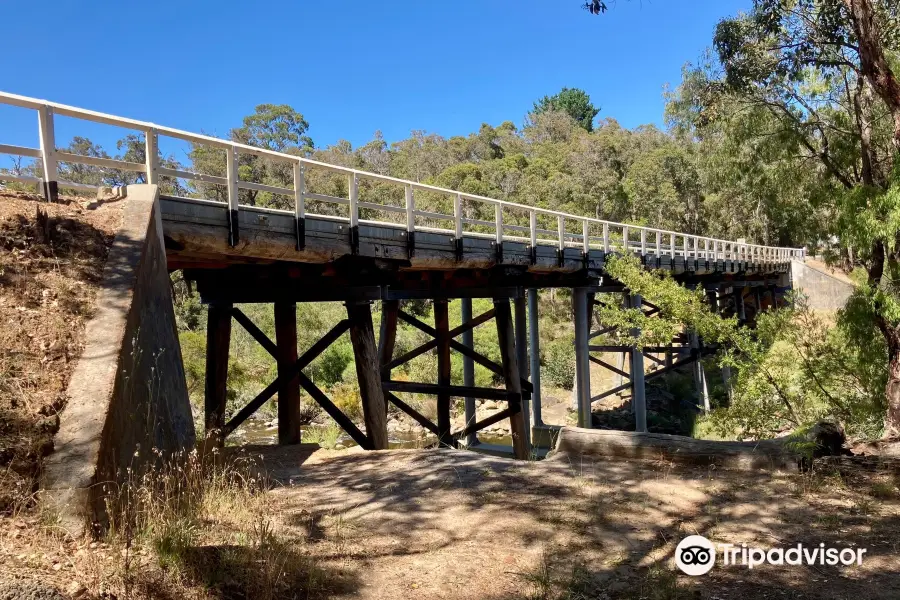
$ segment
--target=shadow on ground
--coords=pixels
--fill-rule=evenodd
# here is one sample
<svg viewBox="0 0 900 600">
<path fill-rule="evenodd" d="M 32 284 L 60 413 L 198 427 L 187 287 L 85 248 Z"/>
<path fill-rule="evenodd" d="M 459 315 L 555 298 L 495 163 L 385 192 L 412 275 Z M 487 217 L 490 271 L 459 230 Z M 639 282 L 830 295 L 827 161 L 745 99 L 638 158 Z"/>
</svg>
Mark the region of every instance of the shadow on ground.
<svg viewBox="0 0 900 600">
<path fill-rule="evenodd" d="M 273 471 L 286 486 L 273 490 L 283 523 L 306 541 L 306 552 L 321 563 L 359 573 L 362 584 L 352 595 L 364 598 L 651 598 L 900 598 L 900 565 L 897 536 L 900 521 L 897 498 L 877 498 L 836 478 L 738 473 L 682 468 L 666 463 L 608 461 L 559 457 L 539 463 L 520 463 L 459 451 L 392 451 L 338 456 L 324 460 L 311 459 L 292 470 L 283 455 L 290 449 L 272 449 L 266 458 L 281 466 Z M 701 534 L 714 541 L 769 548 L 797 544 L 868 548 L 864 565 L 851 567 L 722 567 L 701 578 L 690 578 L 675 571 L 672 557 L 676 543 L 689 534 Z"/>
</svg>

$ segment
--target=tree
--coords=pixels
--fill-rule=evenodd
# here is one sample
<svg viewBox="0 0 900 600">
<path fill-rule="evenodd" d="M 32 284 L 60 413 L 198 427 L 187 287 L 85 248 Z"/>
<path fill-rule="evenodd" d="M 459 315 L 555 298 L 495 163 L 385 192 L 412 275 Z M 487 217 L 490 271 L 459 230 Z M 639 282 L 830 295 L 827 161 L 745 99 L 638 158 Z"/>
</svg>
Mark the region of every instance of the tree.
<svg viewBox="0 0 900 600">
<path fill-rule="evenodd" d="M 862 268 L 865 275 L 841 319 L 847 330 L 861 336 L 850 343 L 867 344 L 876 333 L 884 339 L 888 375 L 885 390 L 885 435 L 900 434 L 900 294 L 893 283 L 900 275 L 900 84 L 892 66 L 900 38 L 900 4 L 891 0 L 755 0 L 749 14 L 723 20 L 717 27 L 714 43 L 722 73 L 699 69 L 682 86 L 695 88 L 687 96 L 695 101 L 677 107 L 692 133 L 708 132 L 710 124 L 732 121 L 727 128 L 735 132 L 735 119 L 745 119 L 769 131 L 745 138 L 745 143 L 769 137 L 813 166 L 836 186 L 823 207 L 830 225 L 828 234 L 837 240 L 845 265 Z M 602 14 L 607 8 L 603 2 L 594 0 L 585 5 L 593 14 Z"/>
<path fill-rule="evenodd" d="M 894 2 L 865 0 L 795 0 L 779 2 L 756 1 L 750 15 L 722 21 L 716 31 L 715 44 L 725 71 L 724 82 L 729 92 L 765 103 L 780 114 L 810 152 L 845 189 L 835 204 L 835 233 L 849 263 L 864 268 L 867 275 L 844 317 L 863 319 L 878 331 L 886 342 L 889 375 L 885 391 L 886 398 L 885 433 L 900 434 L 900 298 L 893 283 L 900 272 L 900 180 L 890 167 L 900 164 L 900 88 L 887 58 L 887 49 L 900 38 L 900 10 Z M 890 116 L 894 126 L 888 132 L 889 146 L 879 142 L 878 124 L 885 113 Z M 851 163 L 843 154 L 850 147 L 857 155 Z"/>
<path fill-rule="evenodd" d="M 141 164 L 146 164 L 146 143 L 144 134 L 128 134 L 124 138 L 117 140 L 116 147 L 120 154 L 116 158 L 123 161 Z M 187 194 L 187 189 L 175 178 L 164 176 L 159 178 L 160 193 L 168 195 L 183 196 Z M 128 171 L 114 170 L 114 176 L 116 180 L 115 185 L 121 185 L 142 184 L 147 182 L 146 174 Z M 158 161 L 160 166 L 168 169 L 177 170 L 182 169 L 182 165 L 171 155 L 165 157 L 158 149 Z"/>
<path fill-rule="evenodd" d="M 261 104 L 256 107 L 254 113 L 244 117 L 242 126 L 229 131 L 229 138 L 235 142 L 278 152 L 300 156 L 309 154 L 313 149 L 313 142 L 306 134 L 309 124 L 301 114 L 288 105 Z M 289 162 L 239 152 L 238 173 L 241 181 L 264 184 L 289 189 L 293 188 L 293 169 Z M 226 175 L 225 153 L 222 149 L 198 144 L 191 149 L 190 157 L 196 171 L 200 173 L 222 177 Z M 289 208 L 290 201 L 271 193 L 245 189 L 240 191 L 239 201 L 244 204 L 271 206 L 277 208 Z M 204 197 L 225 201 L 227 197 L 227 191 L 224 186 L 199 182 L 190 182 L 193 191 Z"/>
<path fill-rule="evenodd" d="M 633 340 L 637 347 L 664 344 L 684 328 L 697 332 L 706 343 L 719 345 L 716 360 L 723 366 L 735 367 L 738 375 L 733 397 L 728 405 L 713 410 L 711 422 L 721 435 L 753 439 L 772 437 L 788 429 L 803 428 L 823 419 L 840 420 L 851 434 L 869 437 L 878 432 L 884 412 L 884 370 L 877 367 L 878 347 L 874 344 L 851 344 L 846 336 L 854 334 L 845 326 L 830 327 L 807 307 L 803 296 L 792 297 L 792 307 L 758 313 L 754 329 L 742 326 L 734 316 L 724 317 L 710 310 L 703 288 L 690 290 L 677 283 L 668 272 L 649 272 L 635 256 L 611 257 L 605 268 L 610 276 L 658 307 L 657 315 L 649 316 L 639 309 L 622 309 L 619 302 L 610 300 L 602 302 L 599 310 L 602 323 L 615 328 L 621 337 L 630 338 L 635 330 L 641 333 Z"/>
<path fill-rule="evenodd" d="M 593 122 L 600 110 L 592 104 L 589 95 L 581 89 L 564 87 L 558 94 L 551 96 L 546 96 L 534 103 L 533 114 L 540 114 L 550 111 L 560 111 L 566 113 L 588 132 L 593 130 Z"/>
</svg>

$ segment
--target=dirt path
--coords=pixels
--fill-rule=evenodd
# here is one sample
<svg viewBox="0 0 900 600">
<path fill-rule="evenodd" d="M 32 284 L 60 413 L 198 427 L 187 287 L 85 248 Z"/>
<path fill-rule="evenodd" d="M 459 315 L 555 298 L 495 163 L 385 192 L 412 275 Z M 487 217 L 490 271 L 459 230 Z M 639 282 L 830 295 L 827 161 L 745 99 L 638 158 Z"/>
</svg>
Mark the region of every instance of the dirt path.
<svg viewBox="0 0 900 600">
<path fill-rule="evenodd" d="M 344 583 L 336 597 L 375 599 L 420 598 L 498 599 L 503 598 L 792 598 L 900 598 L 900 502 L 882 486 L 871 492 L 836 479 L 742 474 L 680 468 L 669 464 L 555 460 L 522 464 L 460 451 L 395 451 L 347 454 L 269 449 L 266 463 L 272 474 L 288 485 L 273 491 L 281 525 L 306 542 L 303 551 Z M 847 567 L 717 567 L 709 574 L 695 579 L 676 572 L 672 558 L 675 545 L 686 535 L 697 533 L 719 541 L 765 547 L 820 544 L 868 548 L 863 566 Z"/>
</svg>

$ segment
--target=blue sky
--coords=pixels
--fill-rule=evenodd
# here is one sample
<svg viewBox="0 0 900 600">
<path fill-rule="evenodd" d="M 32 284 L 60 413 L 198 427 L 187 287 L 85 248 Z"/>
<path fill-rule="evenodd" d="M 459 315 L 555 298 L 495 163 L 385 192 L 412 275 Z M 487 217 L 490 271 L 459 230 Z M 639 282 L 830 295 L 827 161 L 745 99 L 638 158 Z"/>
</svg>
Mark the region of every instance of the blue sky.
<svg viewBox="0 0 900 600">
<path fill-rule="evenodd" d="M 481 123 L 521 122 L 535 99 L 566 86 L 584 88 L 602 109 L 601 116 L 613 116 L 627 126 L 662 122 L 664 83 L 677 84 L 683 64 L 697 59 L 710 42 L 716 21 L 748 7 L 751 0 L 618 0 L 607 15 L 595 18 L 579 8 L 582 0 L 462 0 L 435 3 L 423 0 L 343 1 L 282 0 L 256 3 L 222 0 L 215 2 L 156 0 L 152 2 L 44 1 L 9 0 L 2 9 L 7 26 L 0 40 L 0 89 L 176 127 L 223 135 L 258 103 L 288 103 L 304 114 L 311 126 L 309 133 L 319 147 L 347 138 L 357 147 L 380 129 L 389 142 L 404 138 L 415 128 L 448 136 L 476 131 Z M 0 143 L 29 143 L 36 137 L 32 116 L 0 109 Z M 58 138 L 66 137 L 68 126 L 58 126 Z M 97 132 L 96 137 L 110 140 L 112 133 Z"/>
</svg>

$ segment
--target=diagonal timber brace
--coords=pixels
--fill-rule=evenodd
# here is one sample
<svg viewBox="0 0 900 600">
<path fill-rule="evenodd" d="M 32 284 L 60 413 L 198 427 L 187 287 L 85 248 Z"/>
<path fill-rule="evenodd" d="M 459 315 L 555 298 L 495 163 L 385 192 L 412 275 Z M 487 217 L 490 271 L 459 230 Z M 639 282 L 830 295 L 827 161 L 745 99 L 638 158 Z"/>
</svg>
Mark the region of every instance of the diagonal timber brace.
<svg viewBox="0 0 900 600">
<path fill-rule="evenodd" d="M 252 337 L 278 361 L 278 377 L 246 405 L 226 424 L 220 427 L 223 438 L 231 433 L 278 392 L 279 398 L 279 443 L 299 443 L 299 424 L 294 414 L 299 407 L 299 388 L 302 387 L 363 449 L 383 449 L 388 447 L 386 424 L 386 403 L 378 371 L 378 351 L 375 342 L 370 310 L 368 302 L 347 302 L 348 318 L 341 321 L 298 358 L 296 354 L 296 315 L 293 304 L 282 305 L 276 304 L 276 332 L 278 339 L 274 343 L 237 307 L 227 307 L 228 315 L 244 327 Z M 366 424 L 367 434 L 363 434 L 356 425 L 301 371 L 349 329 L 354 350 Z M 227 353 L 224 357 L 227 365 Z"/>
<path fill-rule="evenodd" d="M 521 377 L 518 371 L 514 336 L 504 341 L 505 327 L 513 324 L 504 322 L 504 318 L 512 318 L 508 299 L 495 300 L 495 307 L 473 318 L 464 317 L 466 321 L 453 329 L 449 327 L 448 300 L 439 298 L 434 301 L 435 326 L 429 325 L 401 309 L 395 301 L 386 301 L 383 306 L 382 331 L 379 359 L 383 390 L 387 399 L 429 431 L 437 436 L 439 445 L 454 448 L 459 440 L 506 418 L 510 418 L 516 457 L 527 457 L 527 436 L 522 423 L 523 419 L 523 396 L 530 393 L 532 385 Z M 452 349 L 506 380 L 506 389 L 481 388 L 470 385 L 451 385 L 450 372 L 450 353 Z M 477 423 L 468 423 L 464 429 L 455 433 L 451 431 L 450 416 L 450 402 L 452 397 L 489 399 L 507 402 L 507 408 Z M 504 364 L 497 364 L 465 344 L 454 339 L 491 320 L 496 321 L 501 346 L 505 343 L 511 344 L 513 354 L 507 356 L 501 348 Z M 438 354 L 438 375 L 436 384 L 391 380 L 391 371 L 413 359 L 433 350 Z M 392 357 L 398 319 L 434 338 L 396 358 Z M 433 422 L 398 397 L 396 392 L 437 396 L 437 424 Z M 510 382 L 509 377 L 514 375 L 518 382 Z"/>
</svg>

